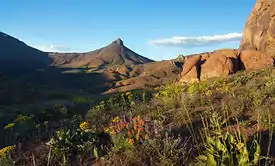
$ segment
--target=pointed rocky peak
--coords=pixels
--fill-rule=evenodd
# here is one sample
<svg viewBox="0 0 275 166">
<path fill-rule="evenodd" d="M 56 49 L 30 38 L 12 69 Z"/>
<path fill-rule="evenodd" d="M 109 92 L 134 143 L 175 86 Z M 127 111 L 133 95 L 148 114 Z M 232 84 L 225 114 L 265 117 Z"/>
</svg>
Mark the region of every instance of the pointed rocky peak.
<svg viewBox="0 0 275 166">
<path fill-rule="evenodd" d="M 123 46 L 123 40 L 122 42 L 121 38 L 117 38 L 116 40 L 111 43 L 114 44 L 115 44 Z"/>
</svg>

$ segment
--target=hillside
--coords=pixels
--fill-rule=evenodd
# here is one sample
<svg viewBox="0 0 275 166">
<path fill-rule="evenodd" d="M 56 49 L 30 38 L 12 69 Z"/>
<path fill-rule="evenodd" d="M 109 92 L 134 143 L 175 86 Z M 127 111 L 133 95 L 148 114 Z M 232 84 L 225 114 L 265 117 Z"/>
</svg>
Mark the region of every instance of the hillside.
<svg viewBox="0 0 275 166">
<path fill-rule="evenodd" d="M 12 145 L 15 138 L 24 142 L 12 153 L 12 157 L 16 159 L 16 165 L 30 165 L 35 161 L 39 165 L 44 165 L 49 161 L 53 166 L 59 162 L 68 164 L 73 163 L 79 165 L 169 165 L 197 165 L 201 162 L 206 162 L 206 155 L 211 153 L 206 150 L 211 143 L 203 142 L 207 139 L 211 141 L 217 141 L 216 138 L 221 139 L 220 145 L 225 145 L 226 133 L 231 133 L 232 139 L 232 155 L 236 153 L 245 157 L 250 163 L 254 158 L 258 163 L 258 155 L 272 157 L 267 161 L 261 158 L 261 163 L 269 162 L 271 166 L 274 161 L 274 145 L 273 132 L 269 130 L 273 123 L 274 116 L 273 112 L 274 98 L 274 69 L 250 72 L 241 72 L 227 78 L 217 78 L 197 83 L 193 83 L 188 85 L 172 84 L 153 89 L 123 93 L 96 101 L 83 98 L 78 99 L 78 106 L 61 104 L 57 106 L 36 112 L 22 112 L 18 115 L 10 113 L 5 118 L 6 125 L 3 131 L 10 139 L 8 145 Z M 80 104 L 88 104 L 92 107 L 86 112 L 80 112 Z M 260 144 L 254 144 L 260 151 L 251 150 L 249 141 L 255 141 Z M 249 160 L 246 155 L 246 151 L 255 157 Z M 239 142 L 239 138 L 237 134 L 244 136 L 244 142 Z M 231 154 L 230 150 L 224 149 L 224 155 Z M 243 143 L 242 149 L 237 148 L 239 143 Z M 51 135 L 57 130 L 56 135 Z M 221 148 L 213 145 L 213 148 Z"/>
<path fill-rule="evenodd" d="M 244 28 L 243 38 L 238 49 L 227 48 L 178 57 L 171 60 L 153 61 L 138 54 L 126 47 L 120 38 L 105 47 L 87 53 L 47 53 L 39 51 L 8 35 L 2 33 L 0 37 L 0 51 L 1 55 L 0 60 L 5 69 L 0 76 L 0 166 L 18 166 L 91 166 L 242 166 L 275 166 L 275 79 L 274 38 L 275 31 L 274 16 L 275 4 L 273 0 L 257 0 Z M 8 75 L 4 71 L 24 71 L 23 75 Z"/>
<path fill-rule="evenodd" d="M 51 64 L 51 59 L 49 58 L 47 53 L 38 50 L 27 45 L 21 41 L 17 39 L 2 32 L 0 32 L 0 71 L 2 72 L 15 73 L 13 72 L 20 73 L 27 72 L 45 68 L 49 65 Z"/>
</svg>

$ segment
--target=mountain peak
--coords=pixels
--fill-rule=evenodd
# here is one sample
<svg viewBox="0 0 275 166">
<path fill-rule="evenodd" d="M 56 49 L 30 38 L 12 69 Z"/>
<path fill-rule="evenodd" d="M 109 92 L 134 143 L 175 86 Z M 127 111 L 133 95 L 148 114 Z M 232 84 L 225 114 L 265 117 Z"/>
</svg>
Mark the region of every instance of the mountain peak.
<svg viewBox="0 0 275 166">
<path fill-rule="evenodd" d="M 113 44 L 122 45 L 123 45 L 123 42 L 121 38 L 117 38 L 116 40 L 112 42 Z"/>
</svg>

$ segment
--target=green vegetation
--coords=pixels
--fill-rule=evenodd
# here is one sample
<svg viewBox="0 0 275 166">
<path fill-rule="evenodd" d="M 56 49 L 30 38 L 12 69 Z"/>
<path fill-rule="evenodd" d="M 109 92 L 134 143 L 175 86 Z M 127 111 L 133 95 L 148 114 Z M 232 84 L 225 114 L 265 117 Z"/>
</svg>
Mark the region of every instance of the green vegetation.
<svg viewBox="0 0 275 166">
<path fill-rule="evenodd" d="M 275 103 L 275 69 L 269 69 L 264 70 L 238 73 L 228 78 L 218 78 L 198 83 L 180 85 L 179 83 L 166 85 L 153 89 L 137 90 L 113 95 L 97 101 L 89 98 L 75 97 L 73 101 L 73 106 L 58 105 L 54 107 L 41 110 L 37 112 L 20 112 L 1 122 L 2 133 L 6 139 L 1 142 L 0 156 L 1 155 L 0 165 L 74 165 L 155 165 L 159 166 L 174 165 L 195 165 L 218 166 L 227 165 L 231 166 L 258 165 L 274 165 L 274 141 L 273 136 L 275 113 L 274 109 Z M 90 108 L 86 109 L 83 105 L 88 104 Z"/>
</svg>

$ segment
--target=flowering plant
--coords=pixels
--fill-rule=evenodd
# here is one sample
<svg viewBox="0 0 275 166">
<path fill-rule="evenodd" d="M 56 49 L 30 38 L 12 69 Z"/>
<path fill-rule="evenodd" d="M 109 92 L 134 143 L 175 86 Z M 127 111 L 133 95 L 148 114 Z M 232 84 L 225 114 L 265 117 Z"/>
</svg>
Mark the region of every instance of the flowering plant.
<svg viewBox="0 0 275 166">
<path fill-rule="evenodd" d="M 132 118 L 128 121 L 124 118 L 115 117 L 111 122 L 108 127 L 105 128 L 105 132 L 111 134 L 109 135 L 114 136 L 117 134 L 121 134 L 126 136 L 124 137 L 127 137 L 129 143 L 131 144 L 147 139 L 148 135 L 145 129 L 145 122 L 139 115 Z"/>
</svg>

